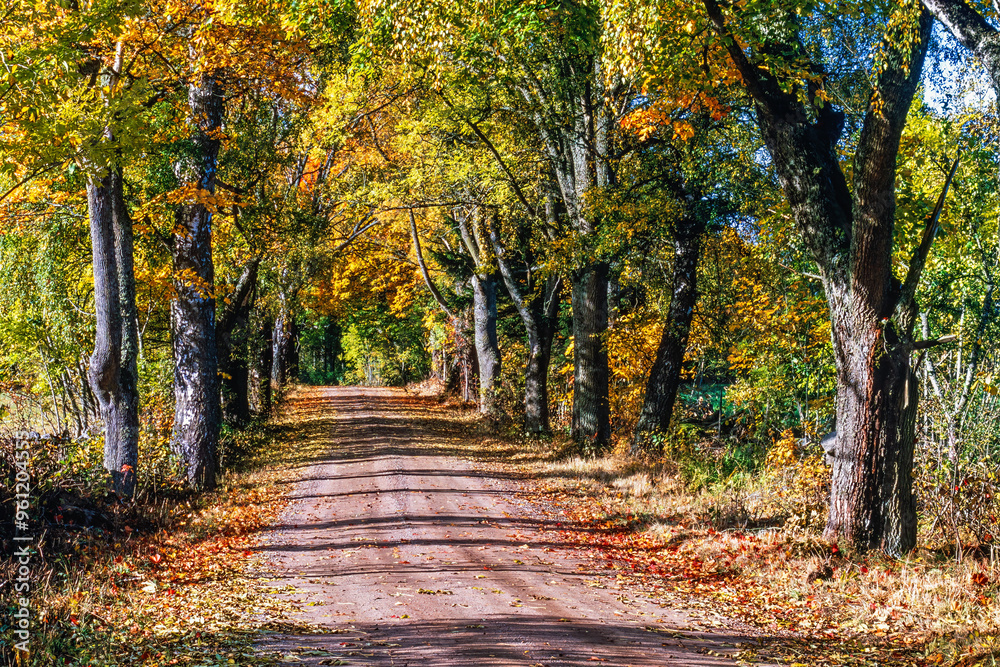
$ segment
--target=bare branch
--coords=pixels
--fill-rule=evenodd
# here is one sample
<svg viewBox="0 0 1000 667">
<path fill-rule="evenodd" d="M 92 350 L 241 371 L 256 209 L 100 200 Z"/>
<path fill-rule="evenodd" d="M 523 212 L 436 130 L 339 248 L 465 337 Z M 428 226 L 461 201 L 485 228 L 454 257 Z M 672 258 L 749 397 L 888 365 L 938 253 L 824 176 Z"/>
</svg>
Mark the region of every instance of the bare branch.
<svg viewBox="0 0 1000 667">
<path fill-rule="evenodd" d="M 913 342 L 910 349 L 917 350 L 922 350 L 931 348 L 936 346 L 953 342 L 959 339 L 956 334 L 949 334 L 938 338 Z"/>
</svg>

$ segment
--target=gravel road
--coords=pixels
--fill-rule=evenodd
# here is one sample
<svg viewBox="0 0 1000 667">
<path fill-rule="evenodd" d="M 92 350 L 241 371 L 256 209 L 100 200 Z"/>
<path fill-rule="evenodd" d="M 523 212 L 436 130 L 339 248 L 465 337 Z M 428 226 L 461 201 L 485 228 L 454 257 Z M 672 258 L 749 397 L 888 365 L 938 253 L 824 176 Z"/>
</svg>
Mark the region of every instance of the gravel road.
<svg viewBox="0 0 1000 667">
<path fill-rule="evenodd" d="M 276 595 L 290 598 L 300 610 L 294 619 L 328 627 L 333 635 L 271 635 L 260 650 L 280 652 L 288 662 L 312 665 L 442 666 L 518 665 L 547 667 L 602 664 L 624 666 L 681 665 L 733 665 L 741 644 L 757 641 L 725 627 L 708 629 L 688 612 L 663 607 L 591 570 L 580 554 L 557 541 L 551 528 L 560 520 L 543 507 L 518 499 L 513 492 L 522 483 L 449 453 L 470 434 L 442 408 L 410 398 L 401 390 L 362 388 L 322 388 L 302 426 L 330 442 L 326 455 L 303 470 L 290 504 L 265 544 Z"/>
</svg>

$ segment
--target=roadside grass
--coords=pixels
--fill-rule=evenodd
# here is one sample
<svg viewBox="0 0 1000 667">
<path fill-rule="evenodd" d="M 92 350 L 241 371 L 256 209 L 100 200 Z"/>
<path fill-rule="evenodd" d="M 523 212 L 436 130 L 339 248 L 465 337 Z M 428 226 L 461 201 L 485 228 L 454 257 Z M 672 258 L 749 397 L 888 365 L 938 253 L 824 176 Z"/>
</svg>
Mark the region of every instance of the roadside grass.
<svg viewBox="0 0 1000 667">
<path fill-rule="evenodd" d="M 100 519 L 100 525 L 82 525 L 67 520 L 73 511 L 60 505 L 37 508 L 32 523 L 40 528 L 32 561 L 30 606 L 32 613 L 30 655 L 12 651 L 11 588 L 15 564 L 9 559 L 0 559 L 0 588 L 4 600 L 0 622 L 0 663 L 7 665 L 139 666 L 168 665 L 273 665 L 275 656 L 258 656 L 254 645 L 261 632 L 276 630 L 315 631 L 286 620 L 291 607 L 270 595 L 258 567 L 261 558 L 257 550 L 263 528 L 273 523 L 282 506 L 287 481 L 294 478 L 296 468 L 320 453 L 323 442 L 292 437 L 309 406 L 307 390 L 305 400 L 287 402 L 288 409 L 267 423 L 227 434 L 222 451 L 226 467 L 215 490 L 197 495 L 185 491 L 177 481 L 144 489 L 135 503 L 118 503 L 106 497 L 90 497 L 77 486 L 54 498 L 85 507 Z M 9 554 L 10 540 L 0 538 Z"/>
<path fill-rule="evenodd" d="M 588 551 L 596 568 L 655 597 L 706 611 L 706 619 L 717 613 L 747 623 L 778 639 L 746 659 L 763 658 L 801 665 L 945 665 L 967 667 L 1000 664 L 1000 608 L 997 604 L 1000 565 L 991 550 L 967 551 L 961 559 L 922 524 L 917 549 L 901 561 L 874 554 L 848 554 L 822 540 L 829 489 L 829 470 L 817 454 L 784 455 L 752 471 L 725 460 L 726 452 L 694 446 L 666 457 L 632 457 L 624 444 L 600 456 L 584 456 L 564 437 L 533 440 L 510 433 L 470 438 L 464 453 L 484 464 L 532 475 L 539 490 L 527 494 L 530 499 L 546 503 L 567 520 L 560 536 Z M 573 533 L 572 526 L 589 528 L 587 533 Z M 475 422 L 480 418 L 471 412 L 462 418 Z"/>
</svg>

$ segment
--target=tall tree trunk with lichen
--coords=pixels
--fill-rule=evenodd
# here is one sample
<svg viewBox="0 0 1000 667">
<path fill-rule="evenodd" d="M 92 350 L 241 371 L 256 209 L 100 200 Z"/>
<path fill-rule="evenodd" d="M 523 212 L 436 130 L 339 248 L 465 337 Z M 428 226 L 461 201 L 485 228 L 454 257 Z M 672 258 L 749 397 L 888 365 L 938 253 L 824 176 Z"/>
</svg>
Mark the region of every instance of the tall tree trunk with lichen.
<svg viewBox="0 0 1000 667">
<path fill-rule="evenodd" d="M 172 244 L 175 297 L 171 304 L 171 328 L 173 344 L 175 412 L 172 447 L 184 465 L 188 482 L 192 488 L 200 490 L 215 487 L 216 457 L 221 417 L 216 331 L 212 242 L 212 213 L 203 203 L 186 203 L 177 206 Z M 188 95 L 190 114 L 196 128 L 191 154 L 175 163 L 175 172 L 180 184 L 214 193 L 219 149 L 218 133 L 222 124 L 223 102 L 221 87 L 214 75 L 202 73 L 190 83 Z"/>
</svg>

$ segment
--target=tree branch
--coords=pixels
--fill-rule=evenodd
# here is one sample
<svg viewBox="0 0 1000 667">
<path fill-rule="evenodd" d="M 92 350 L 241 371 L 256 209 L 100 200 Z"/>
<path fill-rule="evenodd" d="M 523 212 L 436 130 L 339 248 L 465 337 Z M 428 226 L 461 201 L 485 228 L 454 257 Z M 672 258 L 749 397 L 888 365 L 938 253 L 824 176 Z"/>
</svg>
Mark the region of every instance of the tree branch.
<svg viewBox="0 0 1000 667">
<path fill-rule="evenodd" d="M 492 218 L 488 220 L 489 235 L 501 274 L 515 308 L 527 326 L 533 319 L 509 265 L 504 258 L 505 250 L 501 243 Z"/>
<path fill-rule="evenodd" d="M 252 289 L 256 283 L 258 270 L 261 260 L 261 256 L 256 256 L 250 260 L 239 278 L 232 298 L 227 305 L 218 321 L 216 328 L 217 334 L 227 334 L 234 325 L 240 310 L 244 307 Z"/>
<path fill-rule="evenodd" d="M 986 65 L 995 87 L 1000 88 L 1000 33 L 988 23 L 982 15 L 962 0 L 923 0 L 924 5 L 962 45 L 969 49 Z"/>
<path fill-rule="evenodd" d="M 901 288 L 899 297 L 895 310 L 897 316 L 900 320 L 903 331 L 910 332 L 915 321 L 916 315 L 914 305 L 916 291 L 931 248 L 936 235 L 940 228 L 940 218 L 945 202 L 946 196 L 957 170 L 960 158 L 960 151 L 947 177 L 934 209 L 925 226 L 921 242 L 915 250 L 909 264 L 908 271 Z"/>
<path fill-rule="evenodd" d="M 448 307 L 442 295 L 431 279 L 425 262 L 423 256 L 418 234 L 413 210 L 411 209 L 409 213 L 411 235 L 414 245 L 418 265 L 425 283 L 435 300 L 450 319 L 454 320 L 457 318 Z"/>
<path fill-rule="evenodd" d="M 958 336 L 954 334 L 949 334 L 938 338 L 913 342 L 909 347 L 913 350 L 925 350 L 936 346 L 953 342 L 958 340 Z"/>
<path fill-rule="evenodd" d="M 504 160 L 495 146 L 475 122 L 468 118 L 465 114 L 461 114 L 461 118 L 472 130 L 492 154 L 500 168 L 507 177 L 516 196 L 532 217 L 539 218 L 536 210 L 529 202 L 513 173 Z M 443 91 L 439 91 L 439 95 L 448 107 L 454 110 L 455 106 L 447 97 Z"/>
</svg>

